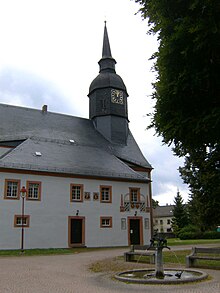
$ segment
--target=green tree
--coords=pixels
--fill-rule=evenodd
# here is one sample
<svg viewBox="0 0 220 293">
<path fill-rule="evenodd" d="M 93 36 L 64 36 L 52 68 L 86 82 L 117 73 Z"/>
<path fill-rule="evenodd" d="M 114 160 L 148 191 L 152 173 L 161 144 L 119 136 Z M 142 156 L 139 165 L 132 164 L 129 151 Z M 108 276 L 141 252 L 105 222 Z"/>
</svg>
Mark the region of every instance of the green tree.
<svg viewBox="0 0 220 293">
<path fill-rule="evenodd" d="M 192 206 L 198 207 L 194 211 L 197 215 L 200 225 L 207 228 L 211 228 L 215 225 L 220 224 L 219 194 L 220 184 L 219 176 L 220 144 L 220 84 L 219 80 L 220 64 L 220 0 L 134 0 L 141 5 L 140 11 L 143 17 L 148 20 L 150 28 L 149 33 L 157 33 L 159 42 L 158 51 L 152 57 L 155 61 L 154 67 L 157 73 L 157 79 L 154 85 L 154 93 L 155 105 L 150 127 L 154 127 L 157 134 L 163 136 L 163 141 L 169 145 L 173 144 L 173 150 L 177 156 L 185 156 L 185 166 L 180 169 L 181 176 L 190 187 Z"/>
<path fill-rule="evenodd" d="M 191 192 L 191 199 L 189 203 L 189 210 L 191 222 L 193 225 L 197 225 L 202 232 L 208 229 L 214 229 L 220 221 L 220 183 L 220 150 L 218 146 L 218 149 L 211 149 L 208 151 L 205 149 L 199 151 L 201 152 L 195 152 L 189 156 L 186 156 L 185 163 L 184 167 L 180 168 L 180 172 L 184 182 L 188 184 L 190 188 Z"/>
<path fill-rule="evenodd" d="M 155 209 L 158 205 L 159 207 L 159 201 L 155 200 L 152 198 L 152 207 Z"/>
<path fill-rule="evenodd" d="M 186 205 L 183 202 L 182 196 L 181 196 L 179 192 L 177 192 L 177 194 L 175 198 L 174 199 L 173 217 L 172 222 L 172 226 L 176 235 L 177 234 L 180 230 L 181 229 L 188 225 L 188 218 Z"/>
</svg>

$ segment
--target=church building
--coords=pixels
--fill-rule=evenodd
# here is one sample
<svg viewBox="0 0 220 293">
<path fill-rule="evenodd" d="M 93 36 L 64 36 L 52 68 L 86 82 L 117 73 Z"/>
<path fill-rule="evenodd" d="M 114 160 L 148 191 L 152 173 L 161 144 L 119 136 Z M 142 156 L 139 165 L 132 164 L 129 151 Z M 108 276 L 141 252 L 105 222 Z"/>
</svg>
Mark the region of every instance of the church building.
<svg viewBox="0 0 220 293">
<path fill-rule="evenodd" d="M 98 247 L 126 246 L 133 244 L 145 245 L 150 242 L 152 230 L 151 187 L 151 166 L 142 153 L 129 129 L 128 108 L 128 95 L 126 87 L 122 79 L 115 71 L 116 62 L 111 53 L 107 29 L 105 24 L 102 57 L 99 63 L 100 70 L 98 75 L 92 82 L 89 88 L 89 119 L 81 118 L 48 111 L 46 104 L 40 110 L 29 108 L 0 104 L 0 249 L 20 249 L 22 236 L 24 249 L 39 248 Z"/>
</svg>

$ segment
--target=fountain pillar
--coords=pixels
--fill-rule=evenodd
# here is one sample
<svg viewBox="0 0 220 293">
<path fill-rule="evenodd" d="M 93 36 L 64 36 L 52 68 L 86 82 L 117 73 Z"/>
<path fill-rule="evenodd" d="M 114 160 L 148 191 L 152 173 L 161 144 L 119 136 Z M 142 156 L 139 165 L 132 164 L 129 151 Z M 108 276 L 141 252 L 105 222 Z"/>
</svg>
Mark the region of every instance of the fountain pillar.
<svg viewBox="0 0 220 293">
<path fill-rule="evenodd" d="M 148 249 L 152 249 L 155 250 L 156 257 L 155 272 L 155 277 L 158 279 L 164 279 L 165 276 L 163 266 L 163 256 L 162 252 L 163 248 L 167 248 L 170 249 L 167 245 L 167 240 L 162 238 L 156 237 L 155 237 L 150 240 L 151 243 Z"/>
<path fill-rule="evenodd" d="M 155 274 L 156 278 L 160 279 L 164 279 L 164 275 L 163 262 L 163 258 L 162 251 L 163 247 L 157 247 L 156 252 L 156 263 Z"/>
</svg>

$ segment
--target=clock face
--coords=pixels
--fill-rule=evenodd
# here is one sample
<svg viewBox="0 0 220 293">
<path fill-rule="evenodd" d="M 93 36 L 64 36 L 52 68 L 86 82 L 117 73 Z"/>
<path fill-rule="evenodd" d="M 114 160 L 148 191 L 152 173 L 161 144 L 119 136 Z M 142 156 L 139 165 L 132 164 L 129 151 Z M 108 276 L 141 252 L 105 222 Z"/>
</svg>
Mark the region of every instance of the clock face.
<svg viewBox="0 0 220 293">
<path fill-rule="evenodd" d="M 120 104 L 122 105 L 124 101 L 123 98 L 123 91 L 115 89 L 112 89 L 111 92 L 111 102 L 114 103 Z"/>
</svg>

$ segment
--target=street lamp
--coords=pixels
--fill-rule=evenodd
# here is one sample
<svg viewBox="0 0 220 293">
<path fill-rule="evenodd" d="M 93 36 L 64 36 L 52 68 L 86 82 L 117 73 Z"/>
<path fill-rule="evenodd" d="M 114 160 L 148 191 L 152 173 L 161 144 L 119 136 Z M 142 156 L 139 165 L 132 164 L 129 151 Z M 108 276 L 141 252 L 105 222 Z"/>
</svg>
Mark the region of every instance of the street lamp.
<svg viewBox="0 0 220 293">
<path fill-rule="evenodd" d="M 20 193 L 22 200 L 22 214 L 21 221 L 22 219 L 21 224 L 21 253 L 25 252 L 24 251 L 24 201 L 27 191 L 25 187 L 23 186 L 21 190 L 20 189 Z"/>
</svg>

